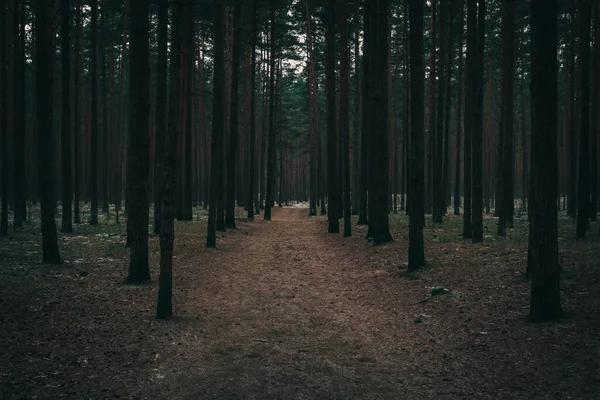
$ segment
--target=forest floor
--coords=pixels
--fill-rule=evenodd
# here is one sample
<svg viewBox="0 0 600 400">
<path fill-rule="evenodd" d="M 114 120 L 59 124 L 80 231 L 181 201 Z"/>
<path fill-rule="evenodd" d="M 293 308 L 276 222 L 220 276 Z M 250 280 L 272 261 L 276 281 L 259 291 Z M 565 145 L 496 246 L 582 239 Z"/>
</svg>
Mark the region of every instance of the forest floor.
<svg viewBox="0 0 600 400">
<path fill-rule="evenodd" d="M 196 209 L 195 222 L 178 222 L 174 266 L 174 320 L 155 320 L 157 282 L 136 286 L 123 285 L 128 263 L 123 226 L 105 222 L 102 226 L 75 225 L 76 234 L 58 235 L 65 264 L 58 266 L 39 265 L 41 238 L 35 226 L 0 241 L 0 399 L 66 398 L 257 399 L 600 399 L 600 243 L 595 222 L 587 240 L 575 242 L 573 220 L 560 219 L 561 295 L 567 317 L 556 323 L 532 324 L 527 321 L 529 285 L 523 278 L 527 253 L 526 221 L 519 219 L 507 238 L 495 237 L 496 219 L 486 218 L 486 241 L 475 245 L 460 238 L 462 217 L 448 216 L 443 226 L 425 228 L 427 267 L 415 274 L 406 273 L 408 223 L 405 214 L 390 216 L 394 243 L 372 247 L 363 239 L 367 228 L 354 225 L 354 237 L 328 234 L 325 217 L 308 217 L 307 208 L 274 208 L 272 221 L 237 222 L 238 230 L 222 233 L 217 249 L 205 249 L 206 216 Z M 151 236 L 152 277 L 158 274 L 158 239 Z M 441 295 L 429 298 L 433 288 L 443 288 Z"/>
</svg>

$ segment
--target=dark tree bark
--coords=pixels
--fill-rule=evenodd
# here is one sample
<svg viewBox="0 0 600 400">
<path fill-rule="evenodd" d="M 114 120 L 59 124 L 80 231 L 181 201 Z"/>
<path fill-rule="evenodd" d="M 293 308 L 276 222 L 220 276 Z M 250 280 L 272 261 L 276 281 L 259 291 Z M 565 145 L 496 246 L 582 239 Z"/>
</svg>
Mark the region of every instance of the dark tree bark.
<svg viewBox="0 0 600 400">
<path fill-rule="evenodd" d="M 352 207 L 352 215 L 359 215 L 360 193 L 360 165 L 361 117 L 361 93 L 362 91 L 360 82 L 360 33 L 361 29 L 360 22 L 360 2 L 357 1 L 356 4 L 354 21 L 355 27 L 354 37 L 352 38 L 354 47 L 354 75 L 353 79 L 355 92 L 354 99 L 353 134 L 353 169 L 352 173 L 353 179 L 351 207 Z"/>
<path fill-rule="evenodd" d="M 308 0 L 305 1 L 307 28 L 308 73 L 309 106 L 310 122 L 311 131 L 310 132 L 310 189 L 309 216 L 316 216 L 317 212 L 318 182 L 318 153 L 317 149 L 319 140 L 319 118 L 318 97 L 316 81 L 315 63 L 316 63 L 314 52 L 311 25 L 311 15 Z"/>
<path fill-rule="evenodd" d="M 557 41 L 557 0 L 532 0 L 531 6 L 532 80 L 532 166 L 531 183 L 532 187 L 530 232 L 532 240 L 530 241 L 532 275 L 530 313 L 530 321 L 540 322 L 558 319 L 561 315 L 560 292 L 560 269 L 558 261 L 557 222 L 557 131 L 557 119 L 549 116 L 557 116 Z"/>
<path fill-rule="evenodd" d="M 424 79 L 425 71 L 424 60 L 423 37 L 424 2 L 420 0 L 408 0 L 409 9 L 410 37 L 410 122 L 411 126 L 410 139 L 410 166 L 409 171 L 410 175 L 409 204 L 409 232 L 408 271 L 415 271 L 425 265 L 423 228 L 424 218 L 424 137 L 425 133 L 424 124 Z"/>
<path fill-rule="evenodd" d="M 98 0 L 91 0 L 91 38 L 90 61 L 91 99 L 90 132 L 90 181 L 89 179 L 90 189 L 91 208 L 90 225 L 98 225 L 98 149 L 99 145 L 98 134 L 99 123 L 98 125 Z M 128 244 L 129 242 L 129 234 L 128 236 Z"/>
<path fill-rule="evenodd" d="M 13 15 L 14 23 L 13 23 L 15 43 L 14 50 L 14 82 L 15 88 L 14 93 L 14 126 L 13 130 L 14 164 L 14 218 L 13 222 L 15 228 L 21 228 L 26 218 L 26 158 L 25 151 L 26 147 L 25 140 L 27 136 L 25 114 L 26 116 L 26 96 L 25 73 L 26 69 L 25 50 L 25 18 L 26 8 L 24 2 L 20 0 L 14 0 Z"/>
<path fill-rule="evenodd" d="M 472 134 L 472 202 L 472 237 L 474 244 L 483 241 L 483 139 L 483 117 L 484 77 L 483 73 L 484 69 L 485 18 L 486 8 L 485 0 L 478 0 L 478 20 L 476 44 L 475 73 L 474 108 Z"/>
<path fill-rule="evenodd" d="M 515 0 L 504 0 L 503 4 L 502 35 L 502 94 L 500 137 L 500 144 L 502 151 L 500 178 L 500 204 L 495 205 L 499 212 L 498 236 L 505 236 L 507 227 L 512 227 L 513 223 L 514 201 L 514 118 L 514 90 L 515 56 L 514 52 L 515 44 Z"/>
<path fill-rule="evenodd" d="M 447 215 L 447 210 L 451 202 L 451 174 L 450 149 L 450 134 L 451 114 L 452 86 L 454 58 L 453 48 L 454 44 L 454 32 L 455 0 L 448 0 L 447 8 L 447 21 L 449 28 L 446 59 L 445 64 L 446 71 L 444 85 L 445 87 L 443 135 L 442 174 L 443 210 L 442 208 L 443 215 Z"/>
<path fill-rule="evenodd" d="M 359 100 L 362 101 L 362 114 L 361 127 L 360 160 L 359 200 L 359 215 L 357 225 L 368 225 L 368 196 L 369 162 L 368 158 L 369 134 L 369 127 L 367 122 L 368 114 L 370 109 L 367 102 L 369 90 L 370 58 L 370 48 L 366 46 L 366 42 L 363 40 L 363 70 L 362 95 Z M 365 6 L 364 19 L 364 32 L 368 32 L 370 22 L 366 7 Z"/>
<path fill-rule="evenodd" d="M 576 118 L 576 106 L 575 97 L 576 99 L 575 64 L 576 40 L 577 36 L 576 1 L 571 1 L 569 10 L 570 26 L 569 63 L 569 129 L 570 133 L 569 138 L 569 188 L 567 214 L 571 217 L 575 218 L 577 214 L 577 146 L 578 140 Z"/>
<path fill-rule="evenodd" d="M 165 156 L 165 138 L 167 134 L 167 38 L 168 34 L 167 30 L 168 18 L 168 0 L 157 0 L 158 17 L 157 36 L 157 58 L 156 81 L 156 109 L 155 150 L 154 187 L 154 225 L 153 232 L 158 235 L 161 231 L 162 210 L 161 209 L 164 196 L 163 179 L 165 174 L 163 170 L 163 165 Z"/>
<path fill-rule="evenodd" d="M 436 89 L 437 63 L 436 53 L 437 45 L 437 2 L 440 0 L 431 0 L 431 35 L 429 75 L 429 79 L 428 84 L 429 88 L 428 109 L 428 130 L 426 138 L 426 147 L 425 184 L 425 213 L 428 214 L 432 213 L 432 209 L 434 193 L 434 156 L 436 140 L 436 103 L 435 99 Z"/>
<path fill-rule="evenodd" d="M 235 197 L 236 175 L 236 161 L 238 156 L 239 138 L 239 91 L 240 69 L 242 49 L 241 20 L 241 0 L 235 0 L 234 7 L 233 42 L 232 58 L 231 95 L 230 128 L 228 165 L 227 172 L 228 176 L 227 181 L 227 187 L 225 223 L 227 228 L 236 229 L 235 218 Z"/>
<path fill-rule="evenodd" d="M 367 114 L 370 140 L 369 145 L 369 184 L 368 188 L 369 218 L 369 231 L 368 236 L 375 245 L 393 241 L 390 233 L 388 216 L 389 200 L 388 112 L 388 61 L 389 25 L 388 20 L 389 0 L 375 0 L 366 5 L 369 21 L 369 29 L 365 31 L 365 46 L 370 48 L 369 79 L 369 88 L 367 100 L 367 106 L 370 110 Z"/>
<path fill-rule="evenodd" d="M 443 148 L 444 138 L 443 134 L 444 128 L 444 101 L 446 93 L 446 73 L 445 69 L 446 51 L 446 17 L 447 13 L 446 0 L 440 0 L 440 39 L 439 62 L 439 70 L 437 74 L 439 80 L 437 94 L 435 112 L 435 120 L 436 126 L 434 131 L 434 136 L 430 140 L 434 140 L 433 165 L 432 177 L 433 179 L 433 188 L 432 195 L 433 199 L 432 218 L 434 223 L 443 223 L 444 207 L 445 203 L 443 185 L 443 175 L 444 171 L 443 164 Z"/>
<path fill-rule="evenodd" d="M 590 129 L 590 73 L 590 21 L 591 5 L 590 0 L 579 0 L 579 55 L 578 60 L 581 70 L 578 105 L 579 105 L 579 147 L 578 192 L 577 229 L 577 238 L 581 239 L 585 237 L 586 232 L 589 228 L 590 210 Z"/>
<path fill-rule="evenodd" d="M 72 222 L 72 158 L 71 111 L 71 102 L 70 49 L 70 4 L 69 0 L 61 0 L 61 33 L 62 89 L 61 88 L 62 100 L 61 108 L 62 113 L 61 118 L 62 134 L 61 138 L 62 172 L 62 222 L 61 231 L 67 233 L 73 231 Z"/>
<path fill-rule="evenodd" d="M 592 116 L 591 121 L 591 129 L 590 133 L 591 137 L 591 199 L 590 217 L 591 221 L 597 221 L 598 195 L 598 138 L 600 134 L 599 130 L 600 114 L 600 23 L 600 19 L 599 10 L 600 6 L 597 2 L 593 7 L 594 25 L 594 57 L 592 74 L 593 78 L 592 87 L 592 101 L 590 115 Z"/>
<path fill-rule="evenodd" d="M 460 10 L 459 38 L 458 43 L 459 48 L 458 69 L 458 86 L 456 112 L 456 146 L 455 171 L 454 194 L 454 215 L 460 215 L 461 197 L 460 187 L 461 169 L 461 151 L 462 111 L 462 107 L 464 99 L 463 94 L 463 48 L 464 26 L 464 14 L 465 0 L 459 0 L 461 5 Z"/>
<path fill-rule="evenodd" d="M 183 25 L 185 30 L 182 43 L 184 47 L 184 54 L 186 86 L 184 92 L 185 98 L 184 119 L 183 124 L 185 128 L 183 141 L 184 145 L 184 152 L 182 174 L 183 178 L 181 192 L 182 196 L 181 203 L 183 220 L 188 221 L 193 221 L 193 187 L 192 172 L 193 126 L 194 90 L 194 70 L 195 62 L 194 39 L 194 2 L 187 2 Z"/>
<path fill-rule="evenodd" d="M 174 224 L 175 206 L 177 187 L 177 144 L 179 132 L 179 112 L 181 84 L 179 78 L 181 71 L 181 54 L 182 32 L 180 28 L 183 22 L 183 3 L 179 0 L 172 2 L 172 26 L 177 28 L 171 30 L 171 44 L 169 77 L 170 79 L 168 108 L 166 133 L 164 144 L 163 172 L 161 196 L 160 247 L 161 251 L 158 300 L 157 305 L 157 318 L 165 319 L 172 317 L 172 282 L 173 252 L 175 236 Z M 159 0 L 159 19 L 161 11 L 166 25 L 167 0 Z"/>
<path fill-rule="evenodd" d="M 209 213 L 207 237 L 207 247 L 216 247 L 217 209 L 219 197 L 219 191 L 222 186 L 221 182 L 223 178 L 223 138 L 225 123 L 224 106 L 225 61 L 224 57 L 225 45 L 224 33 L 226 12 L 224 3 L 218 0 L 214 0 L 215 11 L 214 18 L 214 73 L 213 116 L 212 132 L 211 155 L 211 165 Z"/>
<path fill-rule="evenodd" d="M 0 125 L 1 175 L 0 200 L 2 204 L 0 212 L 0 236 L 8 236 L 8 196 L 9 156 L 8 147 L 10 131 L 9 130 L 9 106 L 13 104 L 8 87 L 12 84 L 12 80 L 9 75 L 10 69 L 11 38 L 10 31 L 10 11 L 7 4 L 0 4 L 0 20 L 3 24 L 0 28 L 0 67 L 1 71 L 0 84 L 0 108 L 1 118 Z"/>
<path fill-rule="evenodd" d="M 467 46 L 466 65 L 465 94 L 465 113 L 464 122 L 465 126 L 464 137 L 464 201 L 463 224 L 463 238 L 472 238 L 473 233 L 472 216 L 472 145 L 474 125 L 474 113 L 476 93 L 476 83 L 475 79 L 476 69 L 476 63 L 477 19 L 477 5 L 476 0 L 467 0 Z"/>
<path fill-rule="evenodd" d="M 55 199 L 54 194 L 54 174 L 55 168 L 54 161 L 52 101 L 52 60 L 53 46 L 52 39 L 53 35 L 52 22 L 52 2 L 48 0 L 35 0 L 35 54 L 37 133 L 39 150 L 38 155 L 38 168 L 39 188 L 41 204 L 41 219 L 43 264 L 58 264 L 62 263 L 58 248 L 56 225 L 54 218 Z"/>
<path fill-rule="evenodd" d="M 327 3 L 326 18 L 326 60 L 325 64 L 326 84 L 326 103 L 327 125 L 327 189 L 329 210 L 328 215 L 328 233 L 339 233 L 339 202 L 337 186 L 338 182 L 338 173 L 337 154 L 338 146 L 337 139 L 336 112 L 336 79 L 335 66 L 336 68 L 335 43 L 335 0 L 329 0 Z"/>
<path fill-rule="evenodd" d="M 76 15 L 75 20 L 74 55 L 74 72 L 73 70 L 74 98 L 73 110 L 74 118 L 74 178 L 73 182 L 74 190 L 74 221 L 77 225 L 81 222 L 80 209 L 80 198 L 82 167 L 81 159 L 82 149 L 82 126 L 83 122 L 80 113 L 81 88 L 80 83 L 81 70 L 80 51 L 81 23 L 81 0 L 75 0 L 75 11 Z"/>
<path fill-rule="evenodd" d="M 410 107 L 410 91 L 409 68 L 410 58 L 409 54 L 408 7 L 408 2 L 405 0 L 404 5 L 405 12 L 404 16 L 403 29 L 404 53 L 403 80 L 404 84 L 403 117 L 403 154 L 401 178 L 401 210 L 405 210 L 408 215 L 408 202 L 404 197 L 408 197 L 407 188 L 407 181 L 409 180 L 410 148 L 410 116 L 411 112 Z"/>
<path fill-rule="evenodd" d="M 267 177 L 264 220 L 271 220 L 271 211 L 274 200 L 274 188 L 276 173 L 276 151 L 275 146 L 276 142 L 275 121 L 275 105 L 276 91 L 275 93 L 276 59 L 276 2 L 272 2 L 270 14 L 271 14 L 270 69 L 268 96 L 269 97 L 268 128 L 267 170 Z"/>
<path fill-rule="evenodd" d="M 248 220 L 252 221 L 254 218 L 254 205 L 256 172 L 255 168 L 256 164 L 256 113 L 257 109 L 256 104 L 256 66 L 257 28 L 257 14 L 258 0 L 253 0 L 252 9 L 251 40 L 252 44 L 251 65 L 251 72 L 250 77 L 251 81 L 250 96 L 250 148 L 248 165 L 249 163 L 248 186 Z"/>
<path fill-rule="evenodd" d="M 350 104 L 350 70 L 348 50 L 349 41 L 348 38 L 348 0 L 341 0 L 340 5 L 340 130 L 342 142 L 342 160 L 343 164 L 342 168 L 343 174 L 343 203 L 344 225 L 343 237 L 348 237 L 352 236 L 351 218 L 350 190 Z"/>
<path fill-rule="evenodd" d="M 149 52 L 149 33 L 148 4 L 147 0 L 131 0 L 129 19 L 131 32 L 130 39 L 130 108 L 129 141 L 131 160 L 128 171 L 128 181 L 131 185 L 128 209 L 128 217 L 131 237 L 129 273 L 126 282 L 136 284 L 150 279 L 150 275 L 148 259 L 148 229 L 149 189 L 148 185 L 150 144 L 149 135 L 149 83 L 150 79 Z"/>
</svg>

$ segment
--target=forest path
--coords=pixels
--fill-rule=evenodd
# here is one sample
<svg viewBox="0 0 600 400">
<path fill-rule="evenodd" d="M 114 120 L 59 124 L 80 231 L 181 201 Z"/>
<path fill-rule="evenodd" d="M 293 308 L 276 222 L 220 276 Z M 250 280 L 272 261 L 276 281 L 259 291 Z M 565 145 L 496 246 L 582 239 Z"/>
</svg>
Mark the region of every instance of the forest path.
<svg viewBox="0 0 600 400">
<path fill-rule="evenodd" d="M 185 261 L 202 271 L 196 282 L 186 282 L 192 289 L 184 295 L 175 294 L 176 304 L 181 296 L 187 297 L 183 310 L 177 312 L 189 315 L 200 314 L 197 332 L 188 332 L 187 336 L 197 336 L 184 352 L 187 362 L 165 366 L 161 373 L 172 376 L 164 382 L 172 385 L 173 391 L 189 398 L 317 398 L 373 398 L 405 396 L 412 390 L 423 393 L 423 389 L 406 387 L 401 370 L 410 367 L 399 360 L 398 332 L 389 328 L 402 310 L 392 311 L 373 300 L 371 291 L 377 291 L 375 283 L 382 270 L 373 270 L 353 259 L 351 248 L 364 249 L 363 232 L 350 239 L 326 234 L 326 220 L 322 217 L 309 217 L 307 208 L 273 208 L 273 221 L 263 221 L 261 214 L 254 223 L 238 222 L 239 232 L 227 233 L 216 251 L 199 252 L 195 259 Z M 402 325 L 410 326 L 411 317 L 404 314 Z"/>
</svg>

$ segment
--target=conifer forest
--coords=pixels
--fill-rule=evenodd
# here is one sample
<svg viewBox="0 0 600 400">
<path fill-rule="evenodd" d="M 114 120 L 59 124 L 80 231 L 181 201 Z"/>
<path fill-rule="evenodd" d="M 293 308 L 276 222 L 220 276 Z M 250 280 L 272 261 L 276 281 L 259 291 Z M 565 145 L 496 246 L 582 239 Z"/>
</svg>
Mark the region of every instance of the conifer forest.
<svg viewBox="0 0 600 400">
<path fill-rule="evenodd" d="M 600 399 L 600 226 L 599 215 L 600 95 L 600 0 L 0 0 L 0 399 Z"/>
</svg>

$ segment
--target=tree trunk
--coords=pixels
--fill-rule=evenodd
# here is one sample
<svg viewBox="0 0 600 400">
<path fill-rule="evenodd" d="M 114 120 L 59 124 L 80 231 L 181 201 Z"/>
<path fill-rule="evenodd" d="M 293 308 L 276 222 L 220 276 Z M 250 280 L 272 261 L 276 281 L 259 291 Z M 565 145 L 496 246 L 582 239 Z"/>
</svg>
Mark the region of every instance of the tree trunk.
<svg viewBox="0 0 600 400">
<path fill-rule="evenodd" d="M 275 80 L 276 72 L 275 68 L 276 50 L 276 5 L 274 1 L 271 6 L 271 19 L 270 60 L 269 93 L 268 138 L 267 161 L 267 176 L 264 220 L 271 220 L 271 211 L 274 198 L 274 188 L 276 172 L 276 151 L 275 146 L 276 142 L 275 121 Z"/>
<path fill-rule="evenodd" d="M 350 70 L 348 50 L 349 41 L 348 38 L 348 0 L 341 0 L 340 7 L 340 130 L 342 142 L 343 180 L 344 184 L 343 199 L 344 229 L 343 233 L 344 237 L 352 237 L 350 191 L 350 116 Z"/>
<path fill-rule="evenodd" d="M 367 121 L 368 115 L 370 108 L 367 102 L 369 88 L 370 58 L 370 48 L 366 47 L 366 43 L 363 39 L 363 70 L 362 95 L 359 101 L 362 101 L 361 139 L 360 148 L 360 160 L 359 203 L 359 212 L 358 225 L 368 224 L 368 194 L 369 162 L 368 158 L 369 132 L 369 127 Z M 364 32 L 368 32 L 370 23 L 365 6 L 364 21 Z"/>
<path fill-rule="evenodd" d="M 327 2 L 326 17 L 326 60 L 325 64 L 326 84 L 326 103 L 327 125 L 327 189 L 329 210 L 328 215 L 328 233 L 339 233 L 339 202 L 337 186 L 338 182 L 337 148 L 336 103 L 336 71 L 335 42 L 336 38 L 335 29 L 335 0 L 330 0 Z"/>
<path fill-rule="evenodd" d="M 186 2 L 186 11 L 184 14 L 184 22 L 185 32 L 182 43 L 186 55 L 185 59 L 185 69 L 184 73 L 187 78 L 187 82 L 185 90 L 186 99 L 185 116 L 184 127 L 185 125 L 184 138 L 184 157 L 182 191 L 182 212 L 183 220 L 188 221 L 193 221 L 193 181 L 192 177 L 193 151 L 193 139 L 194 127 L 193 129 L 194 85 L 195 80 L 194 71 L 195 62 L 194 39 L 194 2 Z"/>
<path fill-rule="evenodd" d="M 80 81 L 81 72 L 80 49 L 81 25 L 81 0 L 75 0 L 75 9 L 76 17 L 75 21 L 74 58 L 74 108 L 73 112 L 74 116 L 74 177 L 73 181 L 74 187 L 74 221 L 77 225 L 81 222 L 80 209 L 80 198 L 82 167 L 81 161 L 82 151 L 82 127 L 83 122 L 80 113 L 81 90 Z"/>
<path fill-rule="evenodd" d="M 484 95 L 483 84 L 484 76 L 483 72 L 484 68 L 485 16 L 485 0 L 478 0 L 478 20 L 476 44 L 475 74 L 474 107 L 472 134 L 472 171 L 473 175 L 472 190 L 472 216 L 473 242 L 476 243 L 483 241 L 483 177 L 482 172 L 483 162 L 482 158 L 483 144 L 482 140 L 483 114 L 483 99 Z"/>
<path fill-rule="evenodd" d="M 70 5 L 69 0 L 61 0 L 61 41 L 62 87 L 61 91 L 62 97 L 61 121 L 62 129 L 61 143 L 62 147 L 61 151 L 62 159 L 62 222 L 61 231 L 67 233 L 73 231 L 72 222 L 72 151 L 71 146 L 72 142 L 71 129 L 71 103 L 70 98 L 71 94 L 70 85 L 71 81 L 70 70 Z"/>
<path fill-rule="evenodd" d="M 579 0 L 579 56 L 578 58 L 581 70 L 579 89 L 579 101 L 578 99 L 580 121 L 579 138 L 578 200 L 577 221 L 577 238 L 581 239 L 585 237 L 586 232 L 589 228 L 590 200 L 590 131 L 590 106 L 589 102 L 590 96 L 590 21 L 591 5 L 590 0 Z"/>
<path fill-rule="evenodd" d="M 425 133 L 424 124 L 424 77 L 425 73 L 423 39 L 423 25 L 424 3 L 420 0 L 408 0 L 409 10 L 410 36 L 410 122 L 411 127 L 410 138 L 410 154 L 409 225 L 408 271 L 414 271 L 425 266 L 424 243 L 423 231 L 424 215 L 424 137 Z"/>
<path fill-rule="evenodd" d="M 250 80 L 251 78 L 250 99 L 250 134 L 249 169 L 248 180 L 249 178 L 248 189 L 248 220 L 252 221 L 254 218 L 254 207 L 256 171 L 255 169 L 256 161 L 256 113 L 257 109 L 256 104 L 256 65 L 257 29 L 257 14 L 258 0 L 253 0 L 252 9 L 252 28 L 251 32 L 252 54 Z"/>
<path fill-rule="evenodd" d="M 591 137 L 591 201 L 590 215 L 591 221 L 597 221 L 598 193 L 598 144 L 600 113 L 600 47 L 600 20 L 599 9 L 600 7 L 597 2 L 593 9 L 594 21 L 594 57 L 592 74 L 593 78 L 592 87 L 592 101 L 590 115 L 592 116 L 591 121 L 591 129 L 590 133 Z"/>
<path fill-rule="evenodd" d="M 507 227 L 511 228 L 513 224 L 514 190 L 514 89 L 515 57 L 514 53 L 515 43 L 515 0 L 504 0 L 503 4 L 502 43 L 503 55 L 502 60 L 502 93 L 500 139 L 500 144 L 502 151 L 500 178 L 501 185 L 500 190 L 501 195 L 500 202 L 497 206 L 499 213 L 498 236 L 505 236 Z"/>
<path fill-rule="evenodd" d="M 359 189 L 360 185 L 360 151 L 361 97 L 360 72 L 360 2 L 357 1 L 356 4 L 354 21 L 355 25 L 355 30 L 353 39 L 354 51 L 354 80 L 353 78 L 355 92 L 354 97 L 353 135 L 353 144 L 352 151 L 353 155 L 352 168 L 352 198 L 351 203 L 352 211 L 352 215 L 359 215 L 360 193 Z"/>
<path fill-rule="evenodd" d="M 129 273 L 126 282 L 134 284 L 143 282 L 150 279 L 150 275 L 148 259 L 148 224 L 149 192 L 148 188 L 150 147 L 149 142 L 149 113 L 150 109 L 148 100 L 150 93 L 149 89 L 150 75 L 148 38 L 149 39 L 148 1 L 144 0 L 131 0 L 129 19 L 131 32 L 130 39 L 130 105 L 129 142 L 131 159 L 128 170 L 128 181 L 131 185 L 128 209 L 128 218 L 131 236 Z"/>
<path fill-rule="evenodd" d="M 54 195 L 54 161 L 52 101 L 52 58 L 53 46 L 52 39 L 53 35 L 52 22 L 52 3 L 48 0 L 35 0 L 35 56 L 37 127 L 38 144 L 40 151 L 38 151 L 38 172 L 41 202 L 41 219 L 43 264 L 58 264 L 62 263 L 57 244 L 57 234 L 54 213 L 55 202 Z"/>
<path fill-rule="evenodd" d="M 0 89 L 0 108 L 1 118 L 0 123 L 1 175 L 0 200 L 2 204 L 0 212 L 0 237 L 8 235 L 8 201 L 9 153 L 8 149 L 10 132 L 9 117 L 11 113 L 10 109 L 12 105 L 11 93 L 9 88 L 13 83 L 9 75 L 11 71 L 10 66 L 11 49 L 12 45 L 11 34 L 10 13 L 9 4 L 4 3 L 0 5 L 0 20 L 3 24 L 0 28 Z"/>
<path fill-rule="evenodd" d="M 464 16 L 465 0 L 459 0 L 461 5 L 460 10 L 459 39 L 458 44 L 459 48 L 458 71 L 458 86 L 456 112 L 456 146 L 455 171 L 454 194 L 454 215 L 460 215 L 461 198 L 460 194 L 461 160 L 461 152 L 462 108 L 464 99 L 463 92 L 463 58 Z"/>
<path fill-rule="evenodd" d="M 477 9 L 476 0 L 467 0 L 467 45 L 465 95 L 465 111 L 464 154 L 464 201 L 463 224 L 463 238 L 472 238 L 473 233 L 472 218 L 472 144 L 474 125 L 474 112 L 476 92 L 476 83 L 475 79 L 476 69 L 476 65 L 475 61 L 476 57 L 477 23 Z"/>
<path fill-rule="evenodd" d="M 14 160 L 14 228 L 21 228 L 26 218 L 26 184 L 27 180 L 26 165 L 26 138 L 27 134 L 26 129 L 26 90 L 25 73 L 26 69 L 25 50 L 25 20 L 26 8 L 24 2 L 18 0 L 14 0 L 15 4 L 13 8 L 15 46 L 14 47 L 14 69 L 15 75 L 13 79 L 15 87 L 14 94 L 14 126 L 13 130 Z"/>
<path fill-rule="evenodd" d="M 226 13 L 225 4 L 218 0 L 214 0 L 215 11 L 214 18 L 214 77 L 213 110 L 212 138 L 211 149 L 211 172 L 210 183 L 211 187 L 210 194 L 208 226 L 207 237 L 207 247 L 216 247 L 217 209 L 219 198 L 219 191 L 222 187 L 223 171 L 223 145 L 224 125 L 225 119 L 224 112 L 225 106 L 224 102 L 225 64 L 224 54 L 225 48 L 224 29 Z"/>
<path fill-rule="evenodd" d="M 314 217 L 317 213 L 318 181 L 318 153 L 317 149 L 319 140 L 319 120 L 318 97 L 316 81 L 315 63 L 316 63 L 314 52 L 311 25 L 311 15 L 308 0 L 305 0 L 307 31 L 308 70 L 309 111 L 310 117 L 310 174 L 309 215 Z"/>
<path fill-rule="evenodd" d="M 90 133 L 90 178 L 89 182 L 90 186 L 91 211 L 90 222 L 91 225 L 98 225 L 98 128 L 98 35 L 98 0 L 91 0 L 91 33 L 90 66 L 91 96 Z"/>
<path fill-rule="evenodd" d="M 558 261 L 557 222 L 557 130 L 556 119 L 547 117 L 557 115 L 557 28 L 557 0 L 532 0 L 531 8 L 532 56 L 532 162 L 531 184 L 532 188 L 531 206 L 532 210 L 530 228 L 531 242 L 531 273 L 532 281 L 531 288 L 530 321 L 540 322 L 558 319 L 561 315 L 560 292 L 560 269 Z"/>
<path fill-rule="evenodd" d="M 167 73 L 168 9 L 168 0 L 157 0 L 158 19 L 157 34 L 157 43 L 156 96 L 156 107 L 155 111 L 156 115 L 155 143 L 154 194 L 154 225 L 153 230 L 155 234 L 160 234 L 161 230 L 161 221 L 163 217 L 161 208 L 164 201 L 163 185 L 163 181 L 165 174 L 163 167 L 165 156 L 165 138 L 167 134 Z"/>
<path fill-rule="evenodd" d="M 232 57 L 231 94 L 230 129 L 228 165 L 227 171 L 228 175 L 227 182 L 226 211 L 226 227 L 232 229 L 236 229 L 235 220 L 235 197 L 236 175 L 236 161 L 238 157 L 239 135 L 239 83 L 242 48 L 241 21 L 241 7 L 240 0 L 236 0 L 234 4 L 233 46 Z"/>
<path fill-rule="evenodd" d="M 172 27 L 179 28 L 171 30 L 171 44 L 169 77 L 171 82 L 169 89 L 168 114 L 164 115 L 167 121 L 166 132 L 164 144 L 163 173 L 161 192 L 160 250 L 161 250 L 158 300 L 157 305 L 157 318 L 165 319 L 172 317 L 172 280 L 173 252 L 175 235 L 174 224 L 175 204 L 177 189 L 177 143 L 179 131 L 179 107 L 181 86 L 179 78 L 181 71 L 181 54 L 182 32 L 180 28 L 183 22 L 183 5 L 181 1 L 174 1 L 172 7 Z M 159 0 L 159 18 L 165 18 L 167 10 L 164 6 L 168 6 L 166 0 Z M 166 58 L 165 48 L 158 51 Z M 160 22 L 167 22 L 165 19 L 159 22 L 159 28 L 164 28 Z M 161 38 L 166 40 L 165 30 Z M 163 72 L 167 74 L 166 67 Z M 166 95 L 166 90 L 162 93 Z"/>
</svg>

